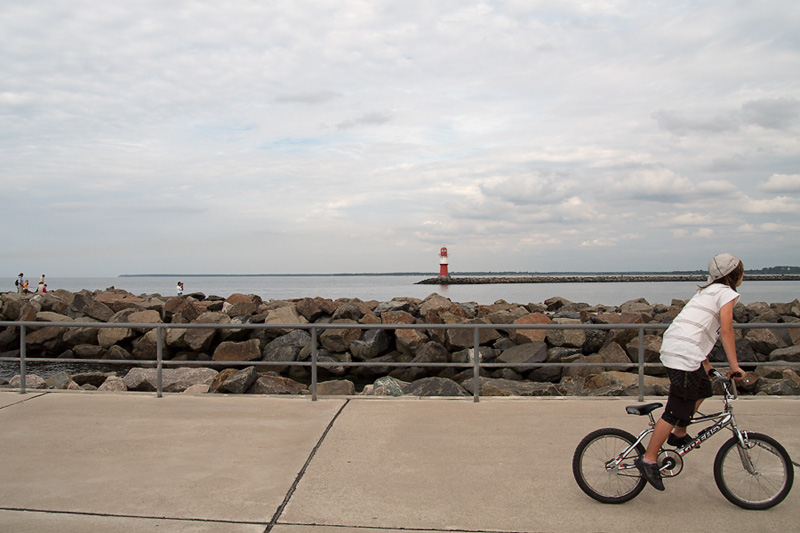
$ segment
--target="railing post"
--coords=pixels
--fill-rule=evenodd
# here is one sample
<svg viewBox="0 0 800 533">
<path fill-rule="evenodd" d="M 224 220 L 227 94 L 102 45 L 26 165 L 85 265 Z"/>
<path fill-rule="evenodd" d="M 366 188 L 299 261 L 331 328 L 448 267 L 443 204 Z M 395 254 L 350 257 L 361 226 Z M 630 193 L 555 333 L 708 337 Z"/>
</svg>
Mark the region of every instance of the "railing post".
<svg viewBox="0 0 800 533">
<path fill-rule="evenodd" d="M 26 391 L 26 326 L 21 324 L 20 329 L 20 394 L 24 394 Z"/>
<path fill-rule="evenodd" d="M 311 329 L 311 363 L 312 361 L 311 370 L 311 391 L 312 401 L 317 401 L 317 364 L 318 360 L 317 343 L 317 329 L 313 327 Z"/>
<path fill-rule="evenodd" d="M 473 367 L 473 390 L 474 402 L 479 402 L 480 394 L 480 347 L 479 328 L 476 326 L 474 330 Z"/>
<path fill-rule="evenodd" d="M 161 326 L 156 326 L 157 342 L 157 388 L 157 397 L 160 398 L 162 397 L 163 387 L 163 379 L 162 373 L 163 367 L 162 363 L 163 359 L 163 354 L 162 331 Z"/>
<path fill-rule="evenodd" d="M 644 401 L 644 326 L 640 326 L 638 333 L 638 365 L 639 369 L 638 392 L 638 401 L 640 402 Z"/>
</svg>

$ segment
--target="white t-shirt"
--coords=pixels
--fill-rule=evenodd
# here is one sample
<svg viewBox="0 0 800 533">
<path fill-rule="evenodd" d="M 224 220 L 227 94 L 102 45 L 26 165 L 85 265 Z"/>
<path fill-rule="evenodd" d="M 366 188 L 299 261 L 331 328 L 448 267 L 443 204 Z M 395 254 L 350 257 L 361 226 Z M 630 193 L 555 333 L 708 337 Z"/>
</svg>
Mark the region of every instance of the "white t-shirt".
<svg viewBox="0 0 800 533">
<path fill-rule="evenodd" d="M 663 336 L 660 359 L 666 367 L 680 370 L 691 371 L 697 370 L 713 348 L 720 334 L 720 310 L 725 304 L 738 299 L 740 294 L 726 285 L 717 283 L 703 289 L 699 290 L 674 320 Z"/>
</svg>

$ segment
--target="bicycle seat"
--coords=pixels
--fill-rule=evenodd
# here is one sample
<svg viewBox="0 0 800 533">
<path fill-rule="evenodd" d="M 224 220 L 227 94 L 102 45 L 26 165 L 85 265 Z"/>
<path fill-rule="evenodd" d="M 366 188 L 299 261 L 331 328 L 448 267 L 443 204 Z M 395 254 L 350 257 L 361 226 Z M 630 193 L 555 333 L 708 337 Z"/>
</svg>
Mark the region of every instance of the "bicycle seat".
<svg viewBox="0 0 800 533">
<path fill-rule="evenodd" d="M 640 416 L 649 414 L 656 409 L 663 407 L 663 403 L 656 402 L 655 403 L 651 403 L 639 405 L 631 405 L 626 407 L 626 412 L 629 414 L 640 415 Z"/>
</svg>

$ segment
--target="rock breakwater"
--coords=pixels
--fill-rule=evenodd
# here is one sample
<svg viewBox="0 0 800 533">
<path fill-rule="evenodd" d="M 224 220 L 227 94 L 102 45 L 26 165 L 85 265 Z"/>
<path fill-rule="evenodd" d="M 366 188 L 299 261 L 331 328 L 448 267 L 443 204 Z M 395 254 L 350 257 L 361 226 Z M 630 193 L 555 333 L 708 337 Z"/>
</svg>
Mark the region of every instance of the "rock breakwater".
<svg viewBox="0 0 800 533">
<path fill-rule="evenodd" d="M 214 329 L 195 325 L 304 324 L 337 324 L 335 329 L 323 329 L 318 338 L 319 381 L 319 395 L 414 395 L 462 396 L 474 393 L 473 368 L 447 366 L 451 363 L 470 363 L 475 358 L 472 329 L 364 329 L 366 324 L 484 324 L 492 326 L 480 330 L 478 358 L 494 366 L 481 368 L 480 395 L 637 395 L 639 386 L 635 367 L 640 344 L 636 329 L 514 329 L 523 324 L 668 324 L 686 303 L 676 299 L 668 306 L 635 299 L 618 306 L 592 306 L 555 297 L 540 303 L 457 303 L 435 293 L 424 299 L 397 298 L 387 302 L 315 298 L 264 301 L 257 295 L 234 294 L 226 299 L 197 293 L 176 297 L 137 295 L 116 288 L 103 291 L 59 291 L 36 295 L 0 294 L 0 322 L 37 322 L 26 329 L 27 358 L 130 361 L 136 365 L 156 360 L 157 332 L 135 324 L 164 324 L 163 359 L 176 364 L 163 370 L 163 391 L 199 393 L 308 394 L 309 367 L 300 364 L 311 360 L 311 336 L 308 330 L 288 327 Z M 793 363 L 800 363 L 800 300 L 790 302 L 738 304 L 733 312 L 737 323 L 797 324 L 797 327 L 737 329 L 737 352 L 743 368 L 751 370 L 741 388 L 752 394 L 800 394 L 800 378 Z M 27 388 L 85 389 L 155 391 L 155 369 L 137 367 L 119 373 L 92 372 L 27 377 Z M 20 328 L 7 323 L 0 331 L 0 355 L 19 358 Z M 644 394 L 665 395 L 669 385 L 661 367 L 647 367 Z M 662 330 L 655 329 L 644 336 L 645 362 L 658 362 Z M 726 361 L 720 345 L 711 354 L 712 361 Z M 273 361 L 276 366 L 247 365 L 257 361 Z M 4 386 L 19 387 L 18 376 Z M 354 362 L 372 362 L 374 366 L 354 366 Z M 82 327 L 65 327 L 68 322 L 83 323 Z M 194 324 L 193 328 L 180 328 L 180 324 Z M 558 366 L 572 363 L 584 363 L 580 366 Z"/>
</svg>

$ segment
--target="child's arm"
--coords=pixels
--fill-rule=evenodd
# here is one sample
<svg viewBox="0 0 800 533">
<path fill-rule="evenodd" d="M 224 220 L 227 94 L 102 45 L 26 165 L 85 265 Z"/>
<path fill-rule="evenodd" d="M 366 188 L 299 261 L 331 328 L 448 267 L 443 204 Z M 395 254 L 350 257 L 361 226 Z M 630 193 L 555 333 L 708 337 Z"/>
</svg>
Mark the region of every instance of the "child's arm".
<svg viewBox="0 0 800 533">
<path fill-rule="evenodd" d="M 736 351 L 735 339 L 733 325 L 733 309 L 736 301 L 731 301 L 724 305 L 720 311 L 720 320 L 721 326 L 720 331 L 720 335 L 725 353 L 730 366 L 729 377 L 734 377 L 734 373 L 739 373 L 739 378 L 743 377 L 744 373 L 739 366 Z"/>
</svg>

